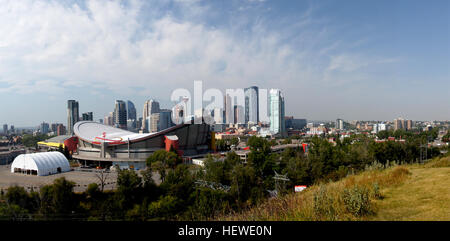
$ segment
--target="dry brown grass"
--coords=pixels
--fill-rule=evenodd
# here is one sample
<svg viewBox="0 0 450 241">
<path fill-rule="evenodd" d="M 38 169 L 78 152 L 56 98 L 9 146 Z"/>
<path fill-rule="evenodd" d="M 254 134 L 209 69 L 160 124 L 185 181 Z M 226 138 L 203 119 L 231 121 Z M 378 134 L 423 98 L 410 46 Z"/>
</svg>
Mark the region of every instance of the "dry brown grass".
<svg viewBox="0 0 450 241">
<path fill-rule="evenodd" d="M 259 206 L 243 212 L 219 217 L 219 220 L 295 221 L 340 220 L 394 220 L 445 220 L 450 221 L 450 156 L 435 159 L 425 164 L 418 164 L 393 167 L 385 170 L 378 170 L 366 171 L 360 174 L 347 177 L 340 181 L 331 183 L 312 186 L 300 193 L 288 195 L 281 198 L 270 200 Z M 349 205 L 349 197 L 358 197 L 358 194 L 369 194 L 370 203 L 365 208 L 363 214 L 353 212 Z"/>
<path fill-rule="evenodd" d="M 425 165 L 425 166 L 434 168 L 411 168 L 412 176 L 401 185 L 384 188 L 382 191 L 385 197 L 384 199 L 375 201 L 378 210 L 375 215 L 368 217 L 368 220 L 381 220 L 404 221 L 427 221 L 432 220 L 436 221 L 443 220 L 450 221 L 450 167 L 435 168 L 435 164 Z"/>
<path fill-rule="evenodd" d="M 450 156 L 446 156 L 448 157 L 442 157 L 436 158 L 436 159 L 425 164 L 424 167 L 429 168 L 435 168 L 446 167 L 450 167 Z"/>
<path fill-rule="evenodd" d="M 379 189 L 398 185 L 404 181 L 410 175 L 410 171 L 405 167 L 399 166 L 386 170 L 381 170 L 368 171 L 358 175 L 350 176 L 340 181 L 331 183 L 312 186 L 300 193 L 288 195 L 284 197 L 270 200 L 263 204 L 249 210 L 240 213 L 219 217 L 219 220 L 235 221 L 240 220 L 263 221 L 298 221 L 303 220 L 307 221 L 330 220 L 360 220 L 365 216 L 376 212 L 376 205 L 372 205 L 373 201 L 382 197 Z M 362 208 L 364 215 L 355 213 L 352 208 L 359 205 L 363 205 Z M 364 202 L 364 205 L 358 202 L 358 197 L 368 197 L 371 202 Z"/>
</svg>

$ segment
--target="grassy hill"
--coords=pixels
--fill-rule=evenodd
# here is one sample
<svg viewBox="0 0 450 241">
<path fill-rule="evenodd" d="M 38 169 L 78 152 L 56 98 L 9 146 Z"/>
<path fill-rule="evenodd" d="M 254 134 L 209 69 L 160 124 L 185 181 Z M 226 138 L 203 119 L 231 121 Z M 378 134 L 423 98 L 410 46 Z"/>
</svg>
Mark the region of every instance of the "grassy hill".
<svg viewBox="0 0 450 241">
<path fill-rule="evenodd" d="M 369 170 L 359 174 L 349 176 L 339 181 L 315 185 L 300 193 L 292 194 L 270 200 L 254 208 L 240 213 L 219 217 L 218 220 L 296 221 L 304 220 L 308 221 L 331 220 L 383 220 L 387 221 L 400 220 L 450 220 L 450 157 L 436 158 L 425 164 L 421 164 L 394 166 L 386 169 L 374 167 Z"/>
<path fill-rule="evenodd" d="M 412 174 L 402 185 L 386 188 L 383 191 L 385 198 L 375 202 L 378 208 L 378 212 L 373 216 L 368 218 L 368 220 L 392 220 L 397 221 L 418 220 L 450 220 L 450 167 L 429 168 L 417 167 L 411 167 L 410 170 Z"/>
</svg>

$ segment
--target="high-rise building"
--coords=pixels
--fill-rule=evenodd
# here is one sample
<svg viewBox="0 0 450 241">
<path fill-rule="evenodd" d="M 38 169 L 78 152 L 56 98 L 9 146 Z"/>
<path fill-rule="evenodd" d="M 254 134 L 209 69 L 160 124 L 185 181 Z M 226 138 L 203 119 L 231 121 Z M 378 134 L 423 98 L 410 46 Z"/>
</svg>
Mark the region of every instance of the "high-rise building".
<svg viewBox="0 0 450 241">
<path fill-rule="evenodd" d="M 172 126 L 171 115 L 172 117 L 172 111 L 167 109 L 161 109 L 159 113 L 153 113 L 149 119 L 149 123 L 148 123 L 150 127 L 149 132 L 153 133 L 156 132 L 164 130 Z"/>
<path fill-rule="evenodd" d="M 189 108 L 188 104 L 189 98 L 187 97 L 183 97 L 181 102 L 177 103 L 172 109 L 172 122 L 177 125 L 183 123 L 191 117 L 187 116 L 190 114 L 188 112 Z"/>
<path fill-rule="evenodd" d="M 82 113 L 82 120 L 85 121 L 93 121 L 93 112 L 85 112 L 87 113 Z"/>
<path fill-rule="evenodd" d="M 212 115 L 214 119 L 215 124 L 224 123 L 224 121 L 223 117 L 224 117 L 223 113 L 223 109 L 221 108 L 214 108 L 213 112 L 212 110 Z"/>
<path fill-rule="evenodd" d="M 406 129 L 408 130 L 412 130 L 412 129 L 414 125 L 412 120 L 407 120 L 406 123 Z"/>
<path fill-rule="evenodd" d="M 129 100 L 127 102 L 127 125 L 129 130 L 134 130 L 137 128 L 136 121 L 137 123 L 137 118 L 136 109 L 134 103 Z"/>
<path fill-rule="evenodd" d="M 234 124 L 235 123 L 234 106 L 232 106 L 232 99 L 230 95 L 226 94 L 224 97 L 224 101 L 225 117 L 224 123 L 230 124 Z"/>
<path fill-rule="evenodd" d="M 387 124 L 381 123 L 376 123 L 378 124 L 373 124 L 372 134 L 373 133 L 377 133 L 381 131 L 385 131 L 387 130 L 386 125 Z"/>
<path fill-rule="evenodd" d="M 137 119 L 136 124 L 136 128 L 143 126 L 142 125 L 142 117 L 141 117 Z"/>
<path fill-rule="evenodd" d="M 11 133 L 14 134 L 15 134 L 15 130 L 14 125 L 11 125 L 10 128 Z"/>
<path fill-rule="evenodd" d="M 258 87 L 254 86 L 250 86 L 252 87 L 246 88 L 244 89 L 245 95 L 245 123 L 251 122 L 254 123 L 258 123 L 259 121 L 259 100 Z"/>
<path fill-rule="evenodd" d="M 132 119 L 130 120 L 136 120 L 137 118 L 136 109 L 134 103 L 129 100 L 127 102 L 127 116 L 128 114 L 127 118 L 128 120 Z"/>
<path fill-rule="evenodd" d="M 3 132 L 6 136 L 8 133 L 8 126 L 9 125 L 5 124 L 3 126 Z"/>
<path fill-rule="evenodd" d="M 107 116 L 104 117 L 104 123 L 105 125 L 114 126 L 114 112 L 110 112 Z"/>
<path fill-rule="evenodd" d="M 401 129 L 405 129 L 407 128 L 405 124 L 405 120 L 402 118 L 397 118 L 399 119 L 394 119 L 394 131 L 397 130 Z"/>
<path fill-rule="evenodd" d="M 127 127 L 127 113 L 126 104 L 124 101 L 120 100 L 116 100 L 115 104 L 114 117 L 114 125 L 118 128 L 125 129 L 126 131 Z"/>
<path fill-rule="evenodd" d="M 273 134 L 277 134 L 282 136 L 286 136 L 285 121 L 285 111 L 284 98 L 280 90 L 278 89 L 271 89 L 269 92 L 269 108 L 270 128 L 270 132 Z"/>
<path fill-rule="evenodd" d="M 149 132 L 151 133 L 158 132 L 160 129 L 160 120 L 161 118 L 160 113 L 152 113 L 149 119 Z"/>
<path fill-rule="evenodd" d="M 49 131 L 49 124 L 44 122 L 40 124 L 40 130 L 41 134 L 47 134 Z"/>
<path fill-rule="evenodd" d="M 137 127 L 136 123 L 137 119 L 136 109 L 134 103 L 129 100 L 127 102 L 127 125 L 129 130 L 135 130 Z"/>
<path fill-rule="evenodd" d="M 58 123 L 52 123 L 50 126 L 50 131 L 54 132 L 55 134 L 57 131 L 57 126 L 60 124 Z"/>
<path fill-rule="evenodd" d="M 67 124 L 68 133 L 69 135 L 73 135 L 73 127 L 75 123 L 79 121 L 79 104 L 77 101 L 73 100 L 68 100 L 68 126 Z"/>
<path fill-rule="evenodd" d="M 234 108 L 234 124 L 244 124 L 245 122 L 245 111 L 244 107 L 239 105 L 235 105 Z"/>
<path fill-rule="evenodd" d="M 172 126 L 173 126 L 171 117 L 172 115 L 172 111 L 168 109 L 161 109 L 160 112 L 160 121 L 159 130 L 163 130 L 171 127 Z"/>
<path fill-rule="evenodd" d="M 103 124 L 103 119 L 99 119 L 98 122 L 101 124 Z"/>
<path fill-rule="evenodd" d="M 149 131 L 149 128 L 148 123 L 150 123 L 150 119 L 152 114 L 161 112 L 160 111 L 160 109 L 159 102 L 156 101 L 152 99 L 149 100 L 148 100 L 144 103 L 143 114 L 142 129 L 145 133 Z"/>
<path fill-rule="evenodd" d="M 335 128 L 338 130 L 344 130 L 344 123 L 342 119 L 337 119 L 335 124 Z"/>
<path fill-rule="evenodd" d="M 56 132 L 58 136 L 61 135 L 65 135 L 66 133 L 66 129 L 63 124 L 58 124 L 56 130 L 57 128 Z"/>
</svg>

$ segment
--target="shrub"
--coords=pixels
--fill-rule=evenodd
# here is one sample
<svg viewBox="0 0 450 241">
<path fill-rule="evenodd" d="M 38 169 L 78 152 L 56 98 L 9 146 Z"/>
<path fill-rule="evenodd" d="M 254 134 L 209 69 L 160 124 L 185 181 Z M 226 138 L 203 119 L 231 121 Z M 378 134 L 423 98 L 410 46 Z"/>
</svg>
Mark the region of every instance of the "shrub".
<svg viewBox="0 0 450 241">
<path fill-rule="evenodd" d="M 316 220 L 333 220 L 333 221 L 338 219 L 337 211 L 335 209 L 333 203 L 334 203 L 334 199 L 329 192 L 327 187 L 324 185 L 320 185 L 319 190 L 314 193 L 314 215 Z"/>
<path fill-rule="evenodd" d="M 445 157 L 443 158 L 439 158 L 435 160 L 431 161 L 426 164 L 425 163 L 425 167 L 430 168 L 450 167 L 450 159 L 449 157 Z"/>
<path fill-rule="evenodd" d="M 375 199 L 382 199 L 383 197 L 380 191 L 380 188 L 378 183 L 376 182 L 373 184 L 372 195 Z"/>
<path fill-rule="evenodd" d="M 370 196 L 370 192 L 366 187 L 354 186 L 355 187 L 351 188 L 344 189 L 343 196 L 342 198 L 344 202 L 346 208 L 348 212 L 349 212 L 353 215 L 358 217 L 359 216 L 365 215 L 370 213 L 371 209 Z"/>
</svg>

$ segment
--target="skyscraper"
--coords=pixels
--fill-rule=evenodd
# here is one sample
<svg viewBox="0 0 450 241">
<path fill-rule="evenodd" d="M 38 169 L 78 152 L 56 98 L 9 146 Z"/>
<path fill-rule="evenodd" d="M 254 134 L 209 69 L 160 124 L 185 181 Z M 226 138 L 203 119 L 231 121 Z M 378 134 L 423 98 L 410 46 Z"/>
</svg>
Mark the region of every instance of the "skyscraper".
<svg viewBox="0 0 450 241">
<path fill-rule="evenodd" d="M 125 129 L 127 129 L 127 113 L 126 104 L 124 101 L 120 100 L 116 100 L 115 104 L 114 117 L 115 126 L 118 128 Z"/>
<path fill-rule="evenodd" d="M 40 130 L 41 134 L 47 134 L 49 131 L 49 124 L 44 122 L 40 124 Z"/>
<path fill-rule="evenodd" d="M 69 135 L 73 135 L 73 127 L 75 123 L 79 121 L 79 104 L 77 101 L 73 100 L 68 100 L 68 120 L 67 131 Z"/>
<path fill-rule="evenodd" d="M 56 132 L 58 136 L 60 135 L 64 135 L 66 134 L 66 130 L 63 124 L 58 124 Z"/>
<path fill-rule="evenodd" d="M 214 111 L 213 109 L 212 113 L 214 120 L 214 122 L 218 124 L 219 123 L 224 123 L 223 116 L 223 109 L 221 108 L 214 108 Z"/>
<path fill-rule="evenodd" d="M 142 129 L 145 133 L 149 131 L 149 128 L 148 123 L 150 123 L 151 114 L 158 113 L 160 112 L 160 109 L 159 102 L 156 101 L 152 99 L 149 100 L 148 100 L 144 103 L 143 114 Z"/>
<path fill-rule="evenodd" d="M 110 112 L 107 116 L 104 117 L 104 123 L 105 125 L 114 126 L 114 112 Z"/>
<path fill-rule="evenodd" d="M 176 125 L 181 124 L 188 120 L 189 116 L 188 117 L 189 112 L 189 108 L 188 104 L 189 98 L 187 97 L 183 97 L 182 101 L 176 104 L 175 105 L 172 109 L 172 116 L 171 121 Z"/>
<path fill-rule="evenodd" d="M 149 132 L 151 133 L 158 132 L 160 129 L 160 120 L 161 118 L 160 113 L 152 113 L 149 119 Z"/>
<path fill-rule="evenodd" d="M 5 124 L 3 126 L 3 132 L 5 135 L 8 134 L 8 126 L 9 125 Z"/>
<path fill-rule="evenodd" d="M 234 106 L 232 106 L 232 100 L 230 95 L 226 94 L 224 97 L 224 101 L 225 117 L 224 123 L 230 124 L 230 123 L 234 124 L 235 123 L 234 120 L 235 119 L 234 112 Z"/>
<path fill-rule="evenodd" d="M 142 126 L 142 117 L 139 117 L 136 121 L 136 130 L 137 128 Z"/>
<path fill-rule="evenodd" d="M 244 89 L 245 95 L 245 123 L 251 122 L 254 123 L 258 123 L 259 121 L 259 100 L 258 87 L 254 86 L 250 86 L 252 87 L 246 88 Z"/>
<path fill-rule="evenodd" d="M 234 105 L 234 123 L 237 124 L 244 124 L 245 122 L 245 114 L 244 107 L 239 105 Z"/>
<path fill-rule="evenodd" d="M 93 121 L 93 112 L 85 112 L 87 113 L 82 113 L 82 120 L 85 121 Z"/>
<path fill-rule="evenodd" d="M 343 130 L 344 128 L 344 123 L 342 119 L 337 119 L 335 124 L 335 128 L 338 130 Z"/>
<path fill-rule="evenodd" d="M 172 122 L 171 118 L 172 114 L 172 111 L 168 109 L 161 109 L 160 112 L 160 123 L 159 130 L 163 130 L 168 128 L 172 126 Z"/>
<path fill-rule="evenodd" d="M 278 89 L 271 89 L 269 92 L 269 109 L 270 125 L 270 129 L 271 133 L 276 134 L 280 134 L 278 135 L 284 136 L 286 135 L 285 122 L 285 113 L 284 98 L 280 90 Z"/>
<path fill-rule="evenodd" d="M 127 119 L 128 119 L 131 120 L 129 119 L 135 120 L 137 119 L 136 110 L 134 103 L 129 100 L 127 102 L 127 116 L 128 114 Z"/>
<path fill-rule="evenodd" d="M 50 126 L 50 130 L 55 133 L 57 132 L 57 125 L 58 127 L 59 123 L 52 123 Z"/>
<path fill-rule="evenodd" d="M 136 109 L 133 103 L 129 99 L 127 102 L 127 117 L 128 129 L 130 130 L 134 130 L 137 128 L 136 124 L 137 118 Z"/>
<path fill-rule="evenodd" d="M 400 129 L 406 129 L 405 120 L 402 118 L 397 118 L 399 119 L 394 119 L 394 131 Z"/>
<path fill-rule="evenodd" d="M 411 120 L 407 120 L 406 123 L 406 129 L 408 130 L 412 130 L 413 126 L 413 121 Z"/>
<path fill-rule="evenodd" d="M 153 133 L 156 132 L 164 130 L 172 126 L 171 115 L 172 117 L 172 111 L 167 109 L 161 109 L 159 113 L 153 113 L 149 119 L 149 124 L 148 122 L 149 128 L 149 132 Z"/>
</svg>

